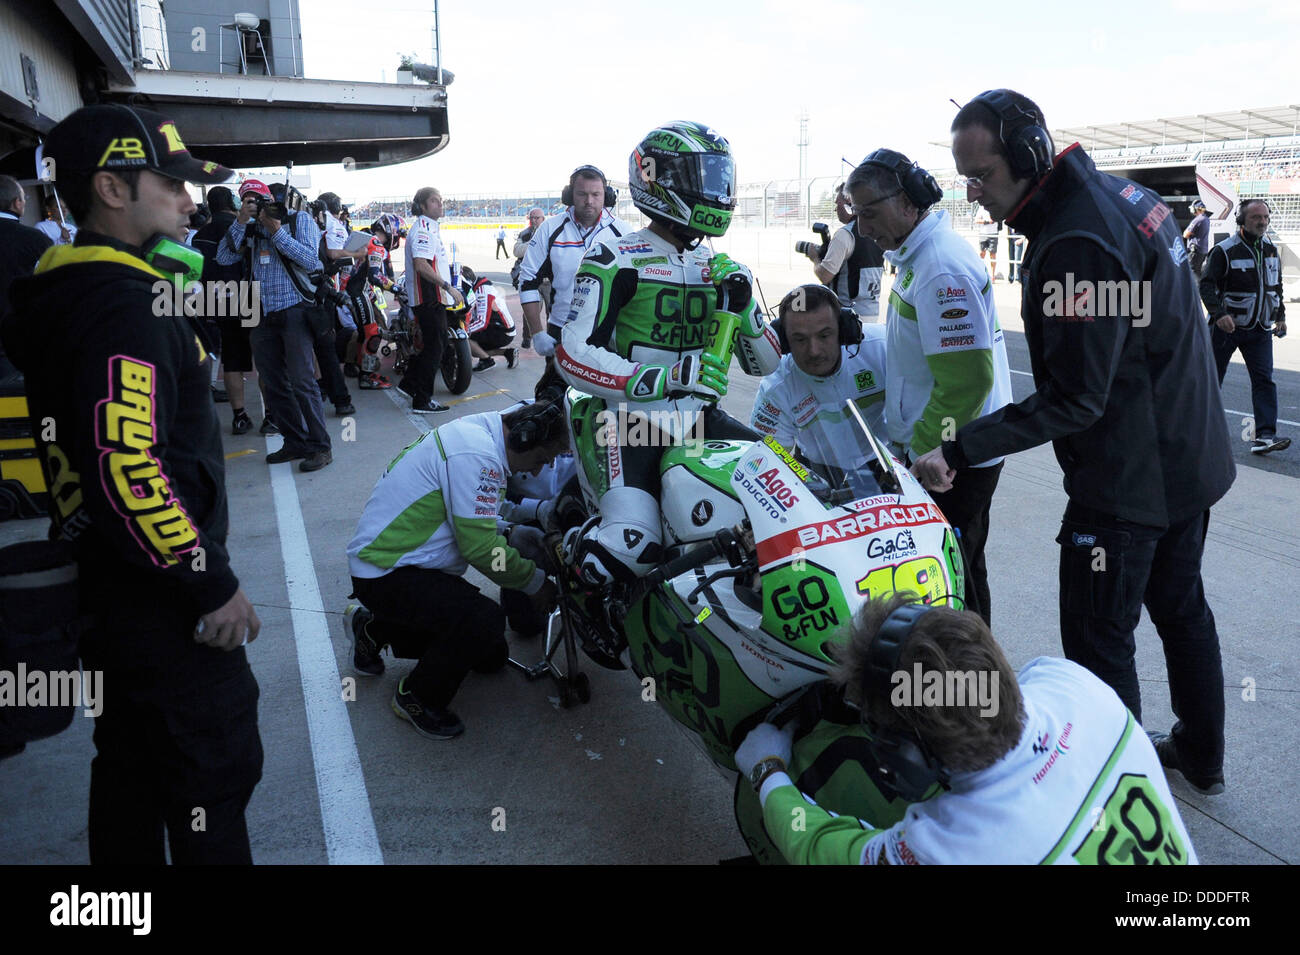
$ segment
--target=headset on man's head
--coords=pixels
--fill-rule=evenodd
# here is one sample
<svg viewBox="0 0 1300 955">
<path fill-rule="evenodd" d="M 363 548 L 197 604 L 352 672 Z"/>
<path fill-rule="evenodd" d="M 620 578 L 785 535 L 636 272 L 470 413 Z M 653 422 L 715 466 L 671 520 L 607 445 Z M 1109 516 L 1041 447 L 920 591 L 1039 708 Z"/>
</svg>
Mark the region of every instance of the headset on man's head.
<svg viewBox="0 0 1300 955">
<path fill-rule="evenodd" d="M 907 729 L 877 727 L 867 717 L 871 698 L 889 699 L 895 690 L 894 674 L 899 671 L 903 649 L 918 621 L 934 608 L 923 603 L 910 603 L 896 608 L 884 621 L 868 648 L 868 664 L 864 671 L 864 682 L 860 692 L 862 719 L 868 731 L 867 747 L 900 797 L 909 802 L 920 801 L 936 783 L 950 789 L 949 774 L 920 735 L 909 725 Z M 900 720 L 906 723 L 906 718 L 899 715 Z"/>
<path fill-rule="evenodd" d="M 525 417 L 507 430 L 505 437 L 507 448 L 517 453 L 526 453 L 544 445 L 556 443 L 563 436 L 567 441 L 567 423 L 561 401 L 554 400 L 539 404 L 535 404 L 519 410 L 526 412 Z"/>
<path fill-rule="evenodd" d="M 860 317 L 851 309 L 843 307 L 834 292 L 824 285 L 809 283 L 797 287 L 789 292 L 778 307 L 778 318 L 770 323 L 778 338 L 778 343 L 783 354 L 789 354 L 790 350 L 781 313 L 790 311 L 793 298 L 802 293 L 805 297 L 804 307 L 798 311 L 805 313 L 828 306 L 834 309 L 837 315 L 837 330 L 840 348 L 861 345 L 863 334 Z"/>
<path fill-rule="evenodd" d="M 1261 197 L 1253 197 L 1242 200 L 1238 205 L 1235 218 L 1236 223 L 1239 227 L 1245 225 L 1245 211 L 1248 206 L 1257 203 L 1262 203 L 1265 207 L 1271 219 L 1273 215 L 1273 210 L 1267 200 Z"/>
<path fill-rule="evenodd" d="M 1008 89 L 994 89 L 983 92 L 974 98 L 970 103 L 980 103 L 993 112 L 1000 120 L 999 138 L 1005 148 L 1012 173 L 1017 179 L 1039 179 L 1052 169 L 1054 161 L 1054 146 L 1051 136 L 1038 122 L 1033 113 L 1017 103 L 1013 94 Z"/>
<path fill-rule="evenodd" d="M 570 175 L 568 184 L 561 191 L 561 202 L 566 206 L 574 206 L 573 190 L 576 179 L 581 175 L 588 178 L 597 177 L 601 180 L 604 186 L 604 208 L 613 208 L 617 201 L 617 190 L 608 184 L 608 180 L 601 170 L 594 166 L 588 164 L 577 167 Z"/>
<path fill-rule="evenodd" d="M 916 163 L 897 151 L 882 148 L 875 150 L 863 160 L 862 165 L 871 165 L 883 168 L 893 173 L 905 195 L 919 209 L 925 209 L 941 200 L 944 193 L 932 175 Z"/>
</svg>

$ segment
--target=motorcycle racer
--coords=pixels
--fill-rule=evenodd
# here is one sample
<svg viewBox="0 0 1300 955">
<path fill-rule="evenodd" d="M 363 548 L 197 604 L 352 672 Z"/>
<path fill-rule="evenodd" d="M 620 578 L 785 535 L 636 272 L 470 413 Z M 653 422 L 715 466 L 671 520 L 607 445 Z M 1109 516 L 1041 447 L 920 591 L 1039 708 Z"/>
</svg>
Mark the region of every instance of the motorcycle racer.
<svg viewBox="0 0 1300 955">
<path fill-rule="evenodd" d="M 588 583 L 628 582 L 647 573 L 660 559 L 662 551 L 658 463 L 663 448 L 691 437 L 756 437 L 745 426 L 721 412 L 715 404 L 728 390 L 728 369 L 704 349 L 714 318 L 738 322 L 733 341 L 743 371 L 757 377 L 775 371 L 781 355 L 777 339 L 751 295 L 751 274 L 742 265 L 698 247 L 703 237 L 725 235 L 736 202 L 734 164 L 728 142 L 709 127 L 693 122 L 670 122 L 651 131 L 632 152 L 629 162 L 630 190 L 635 206 L 652 220 L 649 228 L 597 244 L 585 257 L 575 280 L 571 311 L 556 350 L 557 369 L 570 385 L 603 400 L 620 425 L 597 436 L 600 524 L 569 537 L 569 554 Z"/>
<path fill-rule="evenodd" d="M 366 250 L 365 258 L 357 262 L 348 278 L 345 287 L 357 325 L 355 360 L 360 369 L 359 386 L 363 390 L 386 389 L 392 385 L 384 376 L 378 374 L 379 360 L 378 353 L 386 323 L 382 314 L 378 314 L 371 304 L 368 294 L 368 286 L 375 286 L 389 293 L 395 289 L 389 251 L 396 244 L 398 227 L 394 216 L 385 213 L 371 225 L 372 238 Z"/>
</svg>

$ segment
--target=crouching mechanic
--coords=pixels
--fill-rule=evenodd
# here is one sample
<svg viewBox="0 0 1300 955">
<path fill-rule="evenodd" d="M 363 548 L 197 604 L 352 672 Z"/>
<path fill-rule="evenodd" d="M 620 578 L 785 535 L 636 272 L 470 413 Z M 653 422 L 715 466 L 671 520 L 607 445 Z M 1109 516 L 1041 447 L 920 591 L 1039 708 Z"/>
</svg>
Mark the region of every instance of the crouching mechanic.
<svg viewBox="0 0 1300 955">
<path fill-rule="evenodd" d="M 862 326 L 855 311 L 842 307 L 835 293 L 824 285 L 807 285 L 792 290 L 781 302 L 775 327 L 783 356 L 777 371 L 761 380 L 750 421 L 755 430 L 771 436 L 788 449 L 798 448 L 801 457 L 814 465 L 853 469 L 863 466 L 865 461 L 846 460 L 836 451 L 861 448 L 861 442 L 851 435 L 847 441 L 840 437 L 844 430 L 858 428 L 844 402 L 852 398 L 872 433 L 884 441 L 885 327 L 877 325 Z"/>
<path fill-rule="evenodd" d="M 649 228 L 593 246 L 576 276 L 570 316 L 556 351 L 557 368 L 570 385 L 604 400 L 608 415 L 618 420 L 617 434 L 606 432 L 598 450 L 600 524 L 566 538 L 566 552 L 589 585 L 598 586 L 613 580 L 629 583 L 658 564 L 662 551 L 658 467 L 663 448 L 694 438 L 754 437 L 753 432 L 715 407 L 728 385 L 727 368 L 703 350 L 714 317 L 737 321 L 734 349 L 746 374 L 765 375 L 776 369 L 780 354 L 776 337 L 752 298 L 750 273 L 741 265 L 697 247 L 704 235 L 723 236 L 735 205 L 735 170 L 728 142 L 712 129 L 697 123 L 673 122 L 651 131 L 634 150 L 629 161 L 630 189 L 635 206 L 652 221 Z"/>
<path fill-rule="evenodd" d="M 1112 690 L 1080 665 L 1062 659 L 1037 658 L 1015 675 L 984 621 L 973 612 L 914 603 L 915 594 L 901 593 L 863 605 L 831 681 L 841 687 L 847 702 L 859 706 L 875 758 L 900 793 L 912 803 L 903 819 L 887 829 L 807 800 L 786 773 L 794 722 L 783 731 L 766 722 L 753 729 L 736 752 L 736 764 L 759 793 L 766 830 L 788 861 L 796 863 L 901 864 L 1196 864 L 1198 860 L 1150 740 Z M 938 784 L 944 791 L 925 801 L 918 801 Z"/>
<path fill-rule="evenodd" d="M 515 368 L 519 350 L 511 346 L 515 333 L 515 323 L 504 298 L 487 277 L 478 277 L 467 265 L 460 268 L 461 285 L 468 307 L 466 326 L 472 354 L 478 361 L 474 368 L 475 373 L 485 371 L 495 366 L 494 354 L 505 357 L 509 368 Z"/>
<path fill-rule="evenodd" d="M 390 645 L 395 656 L 419 660 L 413 671 L 399 683 L 391 706 L 426 738 L 449 739 L 462 733 L 465 727 L 448 706 L 468 671 L 493 672 L 505 666 L 508 654 L 502 608 L 462 577 L 470 565 L 498 586 L 521 589 L 539 610 L 550 607 L 555 591 L 543 568 L 523 556 L 498 529 L 498 509 L 511 472 L 538 471 L 568 446 L 567 426 L 561 405 L 547 401 L 505 413 L 489 412 L 460 418 L 426 434 L 402 451 L 389 465 L 366 504 L 348 551 L 354 592 L 365 608 L 349 608 L 354 668 L 362 675 L 380 675 L 385 671 L 379 650 Z"/>
</svg>

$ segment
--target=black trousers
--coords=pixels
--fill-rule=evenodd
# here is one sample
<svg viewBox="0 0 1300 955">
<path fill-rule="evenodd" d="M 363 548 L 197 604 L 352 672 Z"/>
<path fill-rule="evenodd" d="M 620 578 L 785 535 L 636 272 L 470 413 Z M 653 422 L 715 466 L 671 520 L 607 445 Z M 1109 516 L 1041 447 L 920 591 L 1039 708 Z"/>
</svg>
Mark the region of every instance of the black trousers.
<svg viewBox="0 0 1300 955">
<path fill-rule="evenodd" d="M 430 401 L 433 397 L 435 378 L 441 367 L 442 357 L 447 335 L 446 312 L 444 306 L 436 303 L 414 306 L 413 312 L 420 329 L 423 345 L 421 352 L 411 359 L 401 387 L 412 396 L 413 402 L 417 404 Z"/>
<path fill-rule="evenodd" d="M 242 648 L 230 652 L 217 673 L 202 680 L 180 680 L 174 685 L 139 686 L 113 668 L 104 669 L 104 705 L 93 732 L 97 754 L 92 762 L 88 829 L 91 864 L 164 865 L 164 831 L 174 864 L 252 864 L 244 812 L 261 774 L 264 757 L 257 725 L 258 688 Z M 177 638 L 192 642 L 193 620 Z"/>
<path fill-rule="evenodd" d="M 426 707 L 446 708 L 469 671 L 492 672 L 504 666 L 509 655 L 505 635 L 505 616 L 501 607 L 461 577 L 407 565 L 376 578 L 352 578 L 356 595 L 375 616 L 367 631 L 379 645 L 390 645 L 395 656 L 419 661 L 406 680 L 406 686 Z"/>
<path fill-rule="evenodd" d="M 314 344 L 314 351 L 321 375 L 321 387 L 324 397 L 337 407 L 351 403 L 350 396 L 337 354 L 337 335 L 334 327 L 316 337 Z"/>
<path fill-rule="evenodd" d="M 1144 605 L 1163 643 L 1175 722 L 1172 733 L 1180 760 L 1190 773 L 1211 775 L 1221 772 L 1224 748 L 1225 688 L 1215 619 L 1205 597 L 1200 569 L 1209 511 L 1164 529 L 1138 525 L 1070 503 L 1065 510 L 1060 535 L 1060 612 L 1062 643 L 1065 656 L 1090 670 L 1115 690 L 1140 724 L 1142 717 L 1139 683 L 1134 662 L 1134 632 Z"/>
<path fill-rule="evenodd" d="M 950 491 L 930 495 L 949 522 L 959 531 L 965 565 L 965 608 L 978 613 L 987 624 L 991 618 L 991 599 L 984 551 L 988 537 L 991 500 L 997 486 L 1003 466 L 1002 462 L 992 467 L 959 469 Z"/>
</svg>

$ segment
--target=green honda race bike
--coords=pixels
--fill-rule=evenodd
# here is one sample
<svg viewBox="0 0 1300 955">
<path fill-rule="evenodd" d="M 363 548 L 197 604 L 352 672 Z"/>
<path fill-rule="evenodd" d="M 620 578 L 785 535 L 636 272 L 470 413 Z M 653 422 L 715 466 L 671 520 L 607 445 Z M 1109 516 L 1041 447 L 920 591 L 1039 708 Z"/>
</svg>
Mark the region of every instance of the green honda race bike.
<svg viewBox="0 0 1300 955">
<path fill-rule="evenodd" d="M 642 695 L 659 703 L 724 773 L 735 774 L 734 749 L 757 722 L 799 720 L 789 774 L 818 803 L 887 826 L 901 819 L 907 803 L 898 798 L 886 771 L 871 758 L 860 716 L 823 679 L 834 665 L 834 646 L 847 637 L 852 616 L 865 601 L 897 591 L 914 591 L 926 604 L 963 594 L 963 563 L 957 535 L 921 485 L 872 433 L 849 400 L 845 411 L 855 422 L 856 448 L 806 448 L 810 460 L 839 460 L 846 468 L 811 468 L 774 440 L 701 440 L 665 450 L 660 464 L 662 529 L 666 560 L 634 584 L 591 589 L 564 566 L 559 544 L 558 601 L 542 662 L 526 670 L 530 678 L 553 676 L 564 707 L 590 698 L 578 651 L 605 668 L 630 670 L 640 679 Z M 570 388 L 565 399 L 585 511 L 595 521 L 602 484 L 593 445 L 602 426 L 603 401 Z M 742 833 L 759 861 L 782 861 L 763 831 L 761 808 L 749 785 L 736 781 L 736 814 Z M 554 659 L 562 647 L 567 661 L 562 670 Z"/>
</svg>

